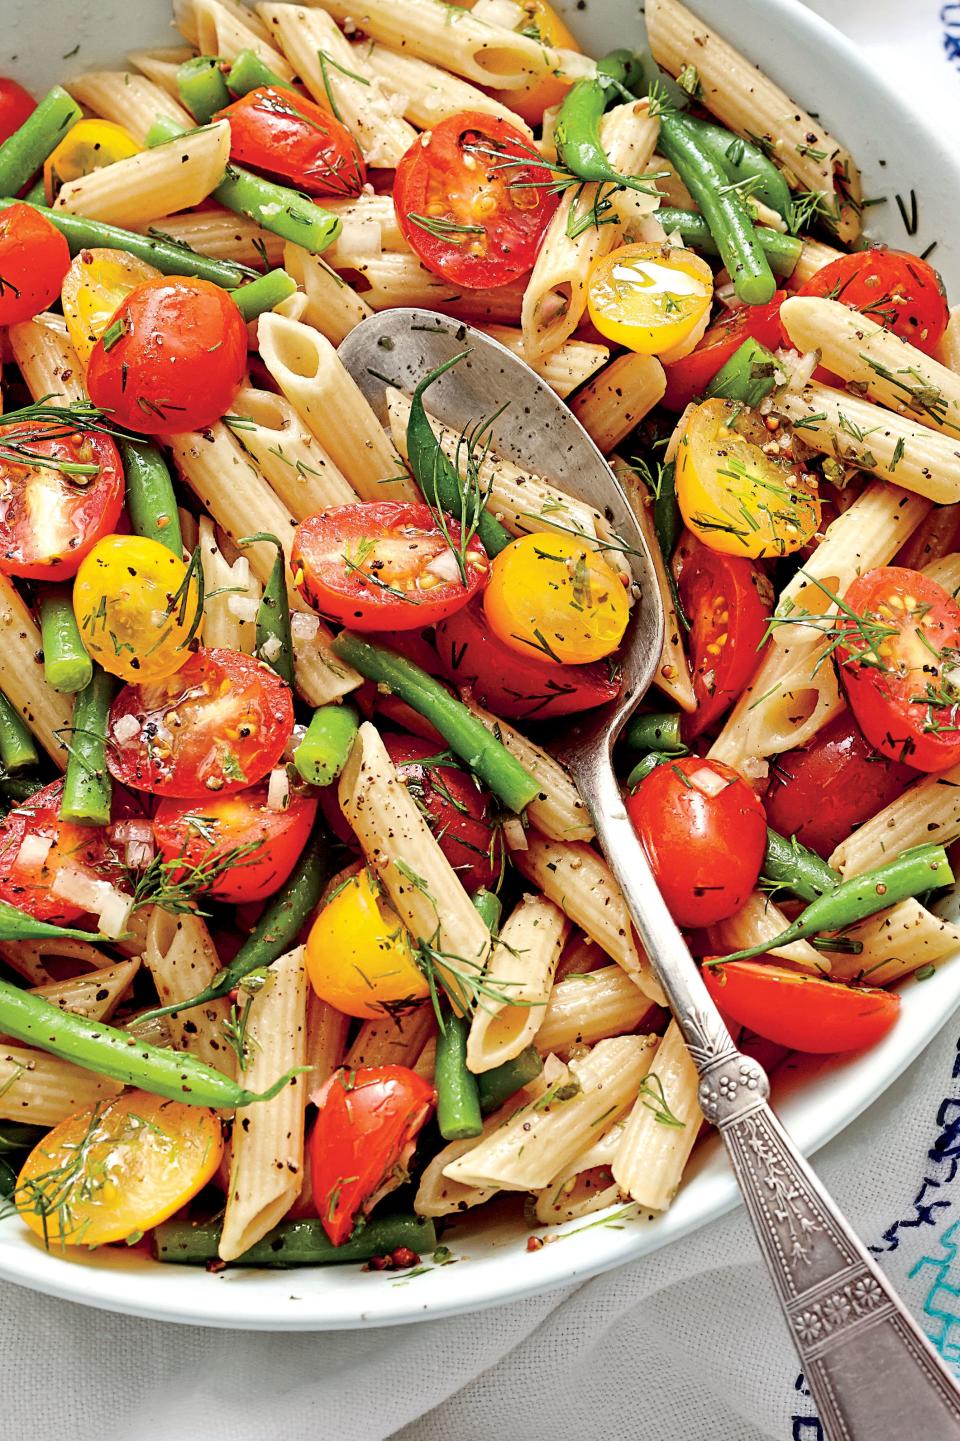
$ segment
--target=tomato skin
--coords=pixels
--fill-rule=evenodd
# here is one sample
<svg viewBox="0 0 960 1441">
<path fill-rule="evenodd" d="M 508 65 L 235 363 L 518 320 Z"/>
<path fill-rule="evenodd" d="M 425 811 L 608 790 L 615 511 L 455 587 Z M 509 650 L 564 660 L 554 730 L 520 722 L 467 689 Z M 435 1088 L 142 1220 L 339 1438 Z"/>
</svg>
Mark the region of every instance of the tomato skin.
<svg viewBox="0 0 960 1441">
<path fill-rule="evenodd" d="M 808 745 L 780 755 L 771 770 L 771 778 L 764 800 L 770 826 L 784 836 L 795 836 L 801 843 L 825 858 L 859 825 L 895 799 L 916 777 L 915 772 L 879 753 L 867 742 L 848 711 L 844 711 L 819 732 Z"/>
<path fill-rule="evenodd" d="M 257 846 L 217 878 L 204 893 L 235 905 L 260 900 L 272 895 L 287 879 L 309 838 L 317 809 L 317 798 L 291 790 L 287 807 L 282 812 L 267 807 L 267 784 L 263 782 L 247 790 L 225 796 L 206 796 L 202 805 L 169 798 L 161 800 L 152 823 L 158 851 L 166 862 L 183 857 L 190 867 L 223 855 L 237 847 Z M 183 870 L 170 873 L 173 880 L 184 874 Z"/>
<path fill-rule="evenodd" d="M 429 995 L 429 983 L 417 965 L 410 935 L 382 892 L 379 882 L 370 869 L 364 866 L 357 874 L 336 885 L 314 920 L 305 947 L 306 970 L 314 991 L 323 1000 L 344 1014 L 364 1019 L 394 1018 Z"/>
<path fill-rule="evenodd" d="M 900 1011 L 899 995 L 874 987 L 856 987 L 789 970 L 760 961 L 739 961 L 715 965 L 705 964 L 701 972 L 708 991 L 727 1016 L 765 1038 L 795 1050 L 818 1054 L 829 1054 L 866 1048 L 877 1043 L 891 1029 Z"/>
<path fill-rule="evenodd" d="M 332 1244 L 339 1245 L 350 1236 L 358 1212 L 367 1208 L 398 1165 L 402 1167 L 405 1151 L 412 1144 L 435 1104 L 435 1088 L 407 1067 L 388 1065 L 336 1071 L 317 1097 L 318 1115 L 310 1140 L 311 1179 L 317 1213 Z"/>
<path fill-rule="evenodd" d="M 502 835 L 493 816 L 494 808 L 492 797 L 471 775 L 455 763 L 425 766 L 423 762 L 444 753 L 426 740 L 397 734 L 383 734 L 382 739 L 401 779 L 407 786 L 423 813 L 444 854 L 466 890 L 471 893 L 481 888 L 493 889 L 498 883 L 505 857 Z"/>
<path fill-rule="evenodd" d="M 63 866 L 75 866 L 90 872 L 98 879 L 117 881 L 122 873 L 119 856 L 112 846 L 104 829 L 59 820 L 59 811 L 63 796 L 63 781 L 58 778 L 9 812 L 0 825 L 0 899 L 39 919 L 59 924 L 69 924 L 86 914 L 85 909 L 52 893 L 51 887 Z M 18 853 L 27 836 L 47 838 L 54 842 L 40 866 L 18 864 Z"/>
<path fill-rule="evenodd" d="M 626 801 L 627 812 L 642 843 L 666 903 L 679 926 L 703 927 L 733 915 L 746 902 L 758 879 L 766 846 L 766 817 L 761 802 L 735 770 L 720 762 L 688 756 L 661 765 L 648 774 Z M 697 776 L 705 772 L 706 785 L 724 784 L 717 794 L 705 793 Z"/>
<path fill-rule="evenodd" d="M 532 126 L 541 126 L 545 109 L 560 104 L 570 87 L 570 83 L 548 73 L 529 87 L 497 92 L 500 102 Z M 577 51 L 581 48 L 560 17 L 546 0 L 525 0 L 522 4 L 524 27 L 530 26 L 546 46 Z"/>
<path fill-rule="evenodd" d="M 117 335 L 108 346 L 102 336 L 95 344 L 88 363 L 87 390 L 93 403 L 111 411 L 111 420 L 138 433 L 153 435 L 206 429 L 227 412 L 244 379 L 247 357 L 247 330 L 238 308 L 226 291 L 202 279 L 164 276 L 140 284 L 119 305 L 106 335 Z"/>
<path fill-rule="evenodd" d="M 872 652 L 853 619 L 840 618 L 847 639 L 835 650 L 841 681 L 857 722 L 866 739 L 884 755 L 924 772 L 945 769 L 960 761 L 960 693 L 951 677 L 960 661 L 960 604 L 942 587 L 918 571 L 891 566 L 875 568 L 854 580 L 843 598 L 848 609 L 889 629 Z M 935 696 L 949 699 L 945 704 L 928 701 L 928 685 Z M 878 655 L 883 667 L 857 660 L 864 653 L 869 661 Z"/>
<path fill-rule="evenodd" d="M 73 259 L 62 284 L 61 301 L 71 343 L 79 360 L 86 367 L 96 342 L 108 328 L 117 309 L 125 298 L 139 285 L 162 274 L 155 267 L 124 251 L 96 247 L 83 249 Z"/>
<path fill-rule="evenodd" d="M 149 684 L 123 686 L 112 704 L 109 723 L 108 767 L 116 780 L 134 789 L 185 800 L 233 793 L 259 782 L 277 764 L 292 734 L 294 718 L 291 690 L 268 665 L 242 653 L 220 648 L 199 648 L 176 674 Z M 142 728 L 128 740 L 116 737 L 117 723 L 125 716 L 135 716 Z"/>
<path fill-rule="evenodd" d="M 62 282 L 71 262 L 67 240 L 46 217 L 29 205 L 17 203 L 0 213 L 0 325 L 4 326 L 28 320 L 47 308 L 59 295 Z"/>
<path fill-rule="evenodd" d="M 884 326 L 928 355 L 933 355 L 949 321 L 949 312 L 941 276 L 927 261 L 906 252 L 875 247 L 838 258 L 825 266 L 798 288 L 797 295 L 833 298 Z"/>
<path fill-rule="evenodd" d="M 467 111 L 448 117 L 416 139 L 397 166 L 393 196 L 398 225 L 411 248 L 426 267 L 456 285 L 468 288 L 499 287 L 532 269 L 540 243 L 560 199 L 551 191 L 553 173 L 533 158 L 531 143 L 524 134 L 495 115 Z M 459 226 L 475 226 L 483 233 L 434 233 L 410 218 L 412 214 Z M 515 156 L 517 168 L 503 163 Z"/>
<path fill-rule="evenodd" d="M 125 486 L 123 469 L 118 450 L 110 437 L 93 432 L 70 433 L 57 426 L 34 423 L 0 427 L 0 573 L 41 580 L 61 580 L 75 575 L 86 555 L 102 538 L 113 531 L 122 513 Z M 72 479 L 67 473 L 51 468 L 30 466 L 4 454 L 4 443 L 15 442 L 26 445 L 32 453 L 69 462 L 97 465 L 98 473 Z"/>
<path fill-rule="evenodd" d="M 683 720 L 684 735 L 691 740 L 703 732 L 736 701 L 756 672 L 774 600 L 773 588 L 764 573 L 747 559 L 713 551 L 688 532 L 683 534 L 673 562 L 683 609 L 691 622 L 690 651 L 697 711 Z"/>
<path fill-rule="evenodd" d="M 436 644 L 443 673 L 453 684 L 470 686 L 478 701 L 505 719 L 543 719 L 582 711 L 605 704 L 619 695 L 620 683 L 617 672 L 604 662 L 579 666 L 554 664 L 520 656 L 492 632 L 479 605 L 469 605 L 437 625 Z"/>
<path fill-rule="evenodd" d="M 467 603 L 488 579 L 489 562 L 479 538 L 472 536 L 466 550 L 465 585 L 451 550 L 432 510 L 426 503 L 375 501 L 327 508 L 307 518 L 296 527 L 290 560 L 297 587 L 313 609 L 360 632 L 388 628 L 405 631 L 433 624 Z M 457 521 L 446 517 L 451 537 L 459 545 L 461 532 Z"/>
<path fill-rule="evenodd" d="M 0 76 L 0 144 L 5 141 L 26 121 L 36 108 L 36 102 L 26 89 L 14 79 Z"/>
<path fill-rule="evenodd" d="M 664 244 L 641 243 L 621 246 L 596 260 L 589 272 L 587 291 L 588 312 L 595 327 L 605 338 L 635 351 L 668 359 L 683 347 L 692 348 L 698 332 L 705 326 L 713 297 L 713 274 L 708 264 L 694 252 Z M 673 279 L 680 279 L 680 289 L 670 288 Z"/>
<path fill-rule="evenodd" d="M 752 338 L 774 351 L 782 342 L 779 314 L 780 306 L 786 298 L 786 292 L 778 290 L 768 304 L 761 306 L 741 306 L 731 311 L 709 327 L 694 350 L 679 360 L 665 364 L 667 387 L 661 405 L 672 411 L 679 412 L 704 392 L 708 384 L 746 339 Z"/>
<path fill-rule="evenodd" d="M 282 180 L 311 195 L 348 197 L 360 195 L 367 176 L 362 153 L 351 132 L 333 115 L 305 97 L 266 86 L 249 92 L 213 117 L 230 121 L 231 159 Z"/>
</svg>

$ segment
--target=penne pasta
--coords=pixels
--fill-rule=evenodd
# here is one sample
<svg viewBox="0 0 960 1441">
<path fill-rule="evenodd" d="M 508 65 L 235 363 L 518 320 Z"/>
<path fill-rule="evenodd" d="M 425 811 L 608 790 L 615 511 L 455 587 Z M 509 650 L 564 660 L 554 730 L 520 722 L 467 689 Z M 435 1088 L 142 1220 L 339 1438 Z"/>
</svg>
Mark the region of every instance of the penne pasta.
<svg viewBox="0 0 960 1441">
<path fill-rule="evenodd" d="M 790 278 L 791 284 L 797 289 L 827 265 L 840 258 L 845 253 L 809 236 L 802 236 L 803 243 L 800 256 Z"/>
<path fill-rule="evenodd" d="M 242 50 L 251 50 L 283 79 L 292 80 L 294 72 L 284 56 L 270 42 L 268 28 L 255 11 L 239 0 L 173 0 L 175 23 L 183 35 L 193 43 L 201 54 L 215 55 L 226 61 L 233 61 Z"/>
<path fill-rule="evenodd" d="M 388 94 L 403 102 L 403 117 L 418 129 L 428 130 L 447 117 L 468 111 L 492 115 L 508 123 L 532 140 L 532 133 L 527 123 L 497 98 L 438 65 L 370 40 L 354 43 L 353 50 L 362 54 L 367 64 L 377 75 Z"/>
<path fill-rule="evenodd" d="M 252 220 L 221 207 L 211 206 L 202 210 L 158 216 L 146 228 L 148 233 L 188 247 L 202 254 L 252 267 L 277 266 L 284 264 L 285 244 L 283 238 L 262 228 Z"/>
<path fill-rule="evenodd" d="M 606 454 L 613 450 L 662 398 L 666 389 L 666 376 L 660 361 L 654 356 L 629 353 L 617 358 L 584 386 L 571 401 L 571 409 L 599 449 Z"/>
<path fill-rule="evenodd" d="M 0 959 L 15 972 L 26 979 L 34 988 L 56 983 L 55 974 L 49 969 L 48 962 L 57 961 L 56 972 L 62 971 L 65 960 L 78 975 L 103 968 L 111 963 L 108 957 L 89 942 L 68 938 L 53 938 L 31 941 L 16 941 L 0 942 Z"/>
<path fill-rule="evenodd" d="M 645 1089 L 637 1098 L 628 1116 L 611 1169 L 618 1186 L 645 1210 L 660 1211 L 667 1207 L 675 1194 L 703 1119 L 698 1100 L 698 1076 L 675 1020 L 671 1022 L 650 1064 Z"/>
<path fill-rule="evenodd" d="M 55 691 L 47 684 L 44 674 L 41 634 L 30 611 L 8 577 L 0 574 L 0 689 L 59 768 L 65 770 L 68 756 L 64 741 L 69 732 L 72 715 L 72 698 Z"/>
<path fill-rule="evenodd" d="M 84 73 L 69 80 L 65 87 L 77 102 L 93 113 L 123 127 L 141 147 L 145 145 L 148 132 L 158 116 L 168 117 L 187 129 L 194 127 L 193 119 L 174 94 L 147 76 L 124 71 L 103 70 Z"/>
<path fill-rule="evenodd" d="M 607 1037 L 635 1032 L 653 1012 L 650 1000 L 618 965 L 605 965 L 582 974 L 568 974 L 553 986 L 533 1042 L 543 1054 L 566 1052 L 574 1046 L 594 1043 Z"/>
<path fill-rule="evenodd" d="M 198 539 L 204 583 L 204 617 L 203 636 L 206 645 L 236 650 L 253 655 L 256 639 L 255 619 L 262 588 L 250 571 L 249 561 L 243 555 L 232 563 L 228 562 L 217 541 L 214 526 L 207 516 L 199 520 Z"/>
<path fill-rule="evenodd" d="M 572 339 L 546 355 L 529 358 L 525 349 L 522 331 L 506 326 L 480 324 L 479 328 L 524 360 L 541 376 L 561 398 L 565 398 L 604 366 L 610 355 L 609 349 L 605 346 Z"/>
<path fill-rule="evenodd" d="M 233 405 L 234 416 L 239 418 L 232 427 L 234 437 L 253 459 L 258 469 L 296 522 L 328 507 L 356 503 L 357 495 L 287 400 L 274 392 L 245 387 L 238 392 Z"/>
<path fill-rule="evenodd" d="M 755 890 L 739 911 L 727 919 L 710 926 L 708 930 L 710 953 L 721 955 L 749 948 L 767 942 L 786 930 L 790 922 L 770 896 Z M 829 962 L 807 941 L 801 940 L 784 946 L 771 947 L 767 954 L 788 960 L 805 970 L 818 974 L 830 971 Z"/>
<path fill-rule="evenodd" d="M 549 1225 L 577 1219 L 627 1199 L 613 1178 L 611 1166 L 622 1137 L 625 1121 L 619 1118 L 596 1139 L 546 1188 L 537 1194 L 535 1212 L 538 1223 Z"/>
<path fill-rule="evenodd" d="M 467 1039 L 466 1058 L 467 1068 L 474 1073 L 485 1072 L 518 1056 L 533 1040 L 540 1025 L 551 989 L 556 966 L 569 930 L 567 919 L 557 906 L 541 896 L 525 894 L 500 929 L 492 947 L 484 980 L 490 993 L 481 998 L 474 1012 Z"/>
<path fill-rule="evenodd" d="M 98 1020 L 109 1020 L 118 1006 L 127 996 L 140 968 L 140 958 L 135 958 L 110 965 L 106 965 L 95 971 L 65 980 L 48 982 L 32 988 L 34 992 L 63 1010 Z"/>
<path fill-rule="evenodd" d="M 953 552 L 923 567 L 923 573 L 952 594 L 956 598 L 960 588 L 960 553 Z"/>
<path fill-rule="evenodd" d="M 929 842 L 947 846 L 960 837 L 960 764 L 940 773 L 925 776 L 867 820 L 835 848 L 829 862 L 846 877 L 861 874 L 882 864 L 905 850 Z"/>
<path fill-rule="evenodd" d="M 17 1121 L 40 1126 L 52 1127 L 78 1112 L 110 1099 L 122 1092 L 122 1084 L 44 1052 L 15 1045 L 0 1044 L 0 1119 Z"/>
<path fill-rule="evenodd" d="M 188 45 L 143 50 L 129 53 L 127 58 L 131 66 L 138 70 L 164 92 L 180 106 L 180 96 L 177 75 L 180 66 L 194 55 L 193 47 Z"/>
<path fill-rule="evenodd" d="M 305 295 L 306 306 L 301 320 L 317 329 L 334 345 L 338 345 L 353 328 L 373 312 L 367 302 L 321 257 L 288 242 L 283 251 L 283 265 L 296 281 Z"/>
<path fill-rule="evenodd" d="M 423 1002 L 397 1014 L 364 1021 L 344 1057 L 343 1064 L 348 1068 L 388 1065 L 413 1066 L 436 1030 L 436 1018 L 430 1002 Z"/>
<path fill-rule="evenodd" d="M 11 325 L 7 331 L 11 350 L 32 398 L 38 402 L 49 396 L 66 404 L 84 400 L 83 371 L 68 337 L 64 317 L 43 311 L 31 320 Z"/>
<path fill-rule="evenodd" d="M 190 913 L 176 916 L 154 905 L 148 924 L 143 962 L 153 977 L 161 1006 L 188 999 L 216 979 L 221 969 L 220 961 L 205 923 L 200 916 Z M 225 1039 L 225 1027 L 230 1015 L 230 1003 L 225 997 L 191 1008 L 182 1014 L 174 1012 L 167 1019 L 173 1045 L 176 1049 L 188 1051 L 199 1059 L 228 1075 L 233 1075 L 236 1069 L 235 1058 Z"/>
<path fill-rule="evenodd" d="M 876 986 L 895 984 L 906 976 L 937 965 L 949 957 L 956 957 L 960 944 L 960 927 L 930 912 L 915 899 L 911 898 L 844 931 L 844 938 L 863 947 L 858 955 L 846 951 L 825 954 L 831 959 L 831 976 L 837 980 L 860 981 Z"/>
<path fill-rule="evenodd" d="M 936 350 L 936 357 L 941 363 L 954 372 L 960 373 L 960 306 L 954 306 L 950 308 L 948 324 Z"/>
<path fill-rule="evenodd" d="M 448 1179 L 444 1174 L 444 1167 L 466 1154 L 504 1125 L 517 1110 L 529 1104 L 543 1094 L 545 1086 L 541 1075 L 519 1090 L 500 1108 L 484 1120 L 481 1138 L 467 1138 L 451 1141 L 433 1157 L 423 1171 L 414 1202 L 414 1213 L 423 1216 L 438 1217 L 458 1213 L 482 1204 L 496 1194 L 497 1187 L 471 1185 Z"/>
</svg>

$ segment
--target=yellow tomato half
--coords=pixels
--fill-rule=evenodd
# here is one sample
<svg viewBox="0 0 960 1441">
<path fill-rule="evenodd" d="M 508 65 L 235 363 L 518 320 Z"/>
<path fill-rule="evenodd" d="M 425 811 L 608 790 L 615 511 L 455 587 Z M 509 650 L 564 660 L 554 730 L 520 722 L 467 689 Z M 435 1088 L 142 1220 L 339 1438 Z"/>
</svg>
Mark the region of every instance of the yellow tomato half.
<svg viewBox="0 0 960 1441">
<path fill-rule="evenodd" d="M 139 1091 L 127 1091 L 115 1099 L 75 1114 L 52 1129 L 29 1154 L 17 1181 L 13 1202 L 29 1228 L 51 1246 L 93 1246 L 130 1239 L 163 1221 L 198 1193 L 216 1172 L 223 1152 L 221 1121 L 213 1111 Z"/>
<path fill-rule="evenodd" d="M 497 92 L 497 99 L 532 126 L 540 126 L 545 109 L 561 103 L 572 83 L 548 74 L 533 82 L 528 87 Z M 571 32 L 546 0 L 521 0 L 524 20 L 515 28 L 542 41 L 545 46 L 579 51 L 580 47 Z"/>
<path fill-rule="evenodd" d="M 311 984 L 321 998 L 345 1014 L 365 1018 L 381 1018 L 401 1002 L 425 1000 L 429 993 L 428 983 L 414 961 L 409 935 L 393 909 L 381 898 L 379 885 L 367 868 L 346 881 L 325 904 L 313 924 L 306 945 L 306 965 Z"/>
<path fill-rule="evenodd" d="M 820 503 L 815 478 L 778 454 L 767 453 L 772 438 L 759 418 L 735 401 L 715 399 L 687 408 L 676 458 L 676 486 L 678 501 L 685 523 L 708 547 L 719 552 L 750 557 L 781 556 L 797 551 L 814 535 L 820 523 Z"/>
<path fill-rule="evenodd" d="M 188 575 L 188 566 L 157 541 L 143 537 L 111 535 L 100 540 L 82 561 L 74 583 L 73 600 L 75 614 L 87 650 L 107 671 L 129 682 L 159 681 L 177 672 L 189 658 L 191 633 L 201 603 L 196 573 Z"/>
<path fill-rule="evenodd" d="M 115 312 L 129 293 L 145 281 L 159 277 L 160 271 L 125 251 L 105 248 L 83 249 L 73 260 L 62 283 L 61 296 L 64 316 L 71 342 L 84 367 L 96 343 L 108 328 Z"/>
<path fill-rule="evenodd" d="M 43 173 L 45 195 L 48 204 L 52 204 L 63 185 L 119 161 L 140 153 L 142 148 L 121 125 L 101 119 L 81 119 L 64 137 L 44 162 Z"/>
<path fill-rule="evenodd" d="M 574 536 L 557 533 L 536 533 L 515 540 L 493 560 L 490 579 L 484 594 L 484 611 L 493 631 L 506 644 L 522 654 L 541 660 L 583 665 L 612 653 L 620 643 L 629 618 L 629 603 L 623 582 L 601 555 Z"/>
<path fill-rule="evenodd" d="M 588 309 L 594 325 L 607 338 L 643 354 L 662 355 L 676 351 L 707 321 L 713 294 L 713 276 L 709 265 L 692 251 L 665 245 L 642 243 L 622 247 L 599 259 L 593 266 L 588 277 Z"/>
</svg>

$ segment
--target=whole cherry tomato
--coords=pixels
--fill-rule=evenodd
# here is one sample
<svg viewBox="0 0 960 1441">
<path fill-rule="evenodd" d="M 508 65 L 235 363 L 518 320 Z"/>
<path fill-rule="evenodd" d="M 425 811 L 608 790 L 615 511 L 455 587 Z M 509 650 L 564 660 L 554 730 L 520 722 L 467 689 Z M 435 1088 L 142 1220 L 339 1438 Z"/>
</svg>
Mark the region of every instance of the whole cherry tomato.
<svg viewBox="0 0 960 1441">
<path fill-rule="evenodd" d="M 36 102 L 26 89 L 15 80 L 7 77 L 0 77 L 0 143 L 4 142 L 26 121 L 36 108 Z"/>
<path fill-rule="evenodd" d="M 875 247 L 839 257 L 818 271 L 798 289 L 797 294 L 835 299 L 869 317 L 927 354 L 933 355 L 948 323 L 949 313 L 942 280 L 937 271 L 926 261 L 910 253 Z"/>
<path fill-rule="evenodd" d="M 351 132 L 327 110 L 296 93 L 270 87 L 260 87 L 246 94 L 214 117 L 230 121 L 231 159 L 242 165 L 265 172 L 309 194 L 347 197 L 359 195 L 367 178 L 361 150 Z"/>
<path fill-rule="evenodd" d="M 0 824 L 0 899 L 39 919 L 59 924 L 69 924 L 87 913 L 83 907 L 55 893 L 54 888 L 58 874 L 66 867 L 84 872 L 92 879 L 116 882 L 122 874 L 119 856 L 113 848 L 104 829 L 60 820 L 59 811 L 63 796 L 63 781 L 58 778 L 9 812 Z"/>
<path fill-rule="evenodd" d="M 826 1054 L 856 1050 L 873 1045 L 889 1031 L 899 1015 L 900 996 L 876 987 L 854 986 L 794 971 L 761 961 L 737 961 L 716 965 L 704 964 L 702 974 L 708 990 L 726 1017 L 769 1040 L 802 1052 Z"/>
<path fill-rule="evenodd" d="M 0 212 L 0 325 L 5 326 L 31 319 L 58 298 L 63 280 L 70 264 L 70 253 L 66 239 L 44 215 L 29 205 L 17 203 Z"/>
</svg>

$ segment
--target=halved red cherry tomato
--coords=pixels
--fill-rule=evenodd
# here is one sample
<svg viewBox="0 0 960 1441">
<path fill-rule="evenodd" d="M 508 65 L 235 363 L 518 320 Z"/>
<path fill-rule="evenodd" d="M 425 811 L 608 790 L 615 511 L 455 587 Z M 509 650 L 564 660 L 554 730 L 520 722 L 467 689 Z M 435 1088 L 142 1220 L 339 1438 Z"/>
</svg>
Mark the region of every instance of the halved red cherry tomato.
<svg viewBox="0 0 960 1441">
<path fill-rule="evenodd" d="M 899 995 L 874 987 L 858 987 L 795 972 L 763 962 L 739 961 L 716 965 L 704 964 L 702 973 L 707 989 L 727 1017 L 765 1038 L 795 1050 L 820 1054 L 857 1050 L 876 1044 L 894 1025 L 900 1010 Z"/>
<path fill-rule="evenodd" d="M 858 724 L 867 740 L 882 753 L 920 771 L 945 769 L 960 760 L 960 605 L 943 587 L 916 571 L 895 567 L 879 567 L 857 578 L 845 593 L 843 610 L 837 622 L 845 637 L 836 652 L 842 682 Z"/>
<path fill-rule="evenodd" d="M 220 648 L 199 648 L 176 674 L 152 683 L 124 686 L 114 701 L 110 712 L 108 762 L 112 775 L 123 784 L 163 796 L 191 799 L 241 791 L 262 779 L 278 762 L 293 730 L 293 707 L 290 689 L 268 665 L 242 653 Z"/>
<path fill-rule="evenodd" d="M 430 507 L 424 503 L 375 501 L 328 508 L 300 522 L 294 534 L 291 563 L 298 588 L 313 608 L 357 630 L 413 629 L 437 622 L 466 604 L 486 581 L 490 565 L 480 539 L 472 536 L 464 551 L 462 573 L 459 560 Z M 461 530 L 457 521 L 445 518 L 452 546 L 460 547 Z"/>
<path fill-rule="evenodd" d="M 152 434 L 201 430 L 214 424 L 229 408 L 244 378 L 247 358 L 247 330 L 238 308 L 226 290 L 197 278 L 161 276 L 137 286 L 119 305 L 111 322 L 93 348 L 88 365 L 87 388 L 91 401 L 109 411 L 114 421 L 139 433 Z"/>
<path fill-rule="evenodd" d="M 471 686 L 478 701 L 506 719 L 543 719 L 594 708 L 615 698 L 621 688 L 617 668 L 604 662 L 576 666 L 545 663 L 519 655 L 493 634 L 480 605 L 469 605 L 437 625 L 436 645 L 444 675 L 455 684 Z"/>
<path fill-rule="evenodd" d="M 205 892 L 225 902 L 237 904 L 260 900 L 274 893 L 288 877 L 308 840 L 317 809 L 317 798 L 292 791 L 285 809 L 272 809 L 267 805 L 268 785 L 264 782 L 237 794 L 205 797 L 202 802 L 165 799 L 158 805 L 153 824 L 157 847 L 164 861 L 172 862 L 182 857 L 190 868 L 214 863 L 236 852 L 235 862 L 216 876 Z M 180 871 L 171 873 L 173 880 L 184 873 Z"/>
<path fill-rule="evenodd" d="M 244 95 L 214 117 L 230 121 L 231 159 L 289 183 L 309 194 L 347 197 L 359 195 L 367 178 L 362 153 L 352 133 L 328 111 L 300 95 L 270 87 L 260 87 Z"/>
<path fill-rule="evenodd" d="M 492 797 L 469 772 L 459 766 L 450 752 L 418 737 L 384 734 L 383 740 L 390 757 L 437 839 L 444 854 L 468 892 L 495 886 L 499 880 L 504 858 L 503 836 L 495 821 Z"/>
<path fill-rule="evenodd" d="M 26 89 L 15 80 L 7 77 L 0 77 L 0 143 L 2 143 L 20 127 L 36 108 L 36 102 Z"/>
<path fill-rule="evenodd" d="M 776 349 L 782 342 L 779 314 L 780 305 L 786 297 L 786 291 L 777 291 L 769 303 L 762 306 L 741 306 L 729 312 L 707 329 L 696 348 L 683 358 L 665 366 L 667 386 L 662 403 L 668 409 L 679 412 L 689 403 L 703 393 L 709 383 L 745 340 L 752 337 L 769 349 Z"/>
<path fill-rule="evenodd" d="M 942 280 L 938 273 L 927 261 L 906 252 L 876 247 L 840 257 L 823 267 L 797 290 L 799 295 L 823 297 L 838 300 L 892 331 L 925 353 L 933 355 L 948 322 L 949 314 Z"/>
<path fill-rule="evenodd" d="M 770 769 L 770 781 L 764 800 L 769 824 L 784 836 L 793 836 L 825 858 L 860 824 L 896 798 L 916 777 L 915 772 L 881 754 L 866 740 L 847 709 L 816 734 L 809 745 L 780 755 Z"/>
<path fill-rule="evenodd" d="M 677 924 L 686 927 L 703 927 L 733 915 L 746 902 L 759 876 L 766 845 L 766 817 L 760 800 L 736 771 L 721 762 L 688 756 L 661 765 L 648 774 L 626 801 L 628 814 L 645 850 L 662 893 Z"/>
<path fill-rule="evenodd" d="M 68 428 L 34 423 L 0 427 L 0 570 L 5 574 L 44 580 L 65 579 L 75 575 L 84 557 L 100 539 L 114 530 L 123 510 L 124 474 L 116 444 L 106 435 L 83 431 L 71 434 Z M 31 463 L 29 457 L 37 456 L 40 463 Z"/>
<path fill-rule="evenodd" d="M 366 1214 L 380 1197 L 396 1185 L 413 1150 L 417 1134 L 428 1117 L 435 1102 L 435 1089 L 415 1072 L 403 1066 L 340 1068 L 326 1083 L 317 1099 L 318 1114 L 309 1144 L 312 1188 L 318 1215 L 331 1242 L 337 1246 L 349 1237 L 359 1213 Z"/>
<path fill-rule="evenodd" d="M 26 204 L 15 204 L 0 213 L 0 325 L 4 326 L 31 319 L 58 298 L 64 277 L 70 265 L 70 253 L 66 239 L 43 214 Z"/>
<path fill-rule="evenodd" d="M 746 559 L 714 551 L 685 530 L 673 560 L 684 611 L 691 623 L 690 652 L 693 668 L 693 686 L 698 705 L 695 713 L 684 718 L 683 729 L 688 739 L 698 736 L 731 706 L 751 680 L 760 662 L 760 652 L 775 598 L 771 584 L 760 568 Z"/>
<path fill-rule="evenodd" d="M 63 781 L 59 779 L 44 787 L 8 813 L 0 825 L 0 899 L 39 919 L 59 924 L 68 924 L 86 914 L 84 908 L 53 893 L 52 888 L 58 874 L 64 867 L 78 868 L 96 879 L 115 882 L 121 875 L 120 861 L 104 829 L 59 820 L 59 811 L 63 795 Z"/>
<path fill-rule="evenodd" d="M 393 193 L 397 220 L 405 239 L 425 266 L 457 286 L 472 288 L 505 286 L 532 268 L 543 235 L 559 201 L 551 188 L 554 177 L 524 134 L 503 120 L 480 112 L 467 111 L 447 118 L 415 140 L 397 166 Z"/>
</svg>

